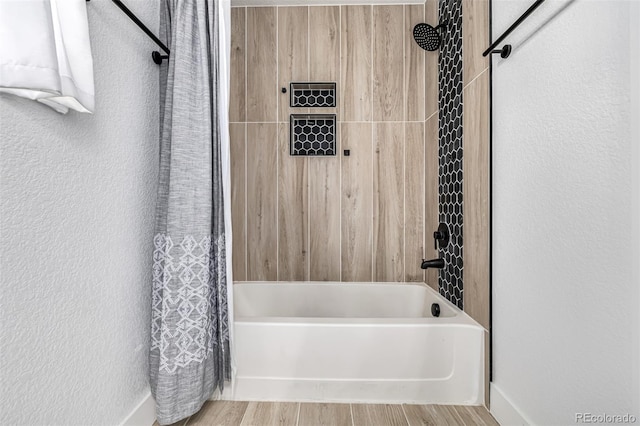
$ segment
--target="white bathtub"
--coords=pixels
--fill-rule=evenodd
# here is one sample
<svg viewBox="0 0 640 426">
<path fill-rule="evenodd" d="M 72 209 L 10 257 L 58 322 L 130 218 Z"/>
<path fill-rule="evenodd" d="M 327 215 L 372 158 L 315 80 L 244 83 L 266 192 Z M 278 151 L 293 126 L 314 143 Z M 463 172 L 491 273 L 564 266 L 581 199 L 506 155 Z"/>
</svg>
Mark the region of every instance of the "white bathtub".
<svg viewBox="0 0 640 426">
<path fill-rule="evenodd" d="M 243 282 L 234 284 L 236 381 L 232 389 L 226 390 L 223 398 L 237 400 L 418 403 L 461 404 L 477 405 L 483 403 L 483 365 L 484 348 L 483 329 L 473 320 L 426 285 L 397 283 L 359 283 Z M 431 314 L 431 303 L 439 303 L 442 315 L 435 319 Z"/>
</svg>

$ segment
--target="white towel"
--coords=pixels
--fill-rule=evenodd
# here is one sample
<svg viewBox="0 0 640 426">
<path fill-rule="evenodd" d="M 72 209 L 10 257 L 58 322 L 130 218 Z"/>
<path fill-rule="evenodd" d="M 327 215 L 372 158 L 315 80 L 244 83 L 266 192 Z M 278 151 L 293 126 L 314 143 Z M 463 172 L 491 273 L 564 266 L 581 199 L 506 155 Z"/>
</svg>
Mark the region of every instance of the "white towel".
<svg viewBox="0 0 640 426">
<path fill-rule="evenodd" d="M 67 113 L 69 109 L 89 113 L 94 112 L 94 91 L 93 70 L 85 0 L 0 0 L 0 93 L 4 92 L 39 101 L 62 113 Z"/>
</svg>

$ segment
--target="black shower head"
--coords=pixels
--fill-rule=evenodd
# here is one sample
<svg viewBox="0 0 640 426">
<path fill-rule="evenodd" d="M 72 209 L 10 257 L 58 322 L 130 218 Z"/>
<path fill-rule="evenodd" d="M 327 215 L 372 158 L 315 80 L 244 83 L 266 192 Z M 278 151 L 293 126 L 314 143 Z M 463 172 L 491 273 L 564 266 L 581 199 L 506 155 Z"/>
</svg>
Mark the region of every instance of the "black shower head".
<svg viewBox="0 0 640 426">
<path fill-rule="evenodd" d="M 446 24 L 441 24 L 436 27 L 435 28 L 425 23 L 419 23 L 414 27 L 413 32 L 413 36 L 416 42 L 419 46 L 425 50 L 430 51 L 434 51 L 439 49 L 441 44 L 441 37 L 439 31 L 439 29 L 447 27 Z"/>
</svg>

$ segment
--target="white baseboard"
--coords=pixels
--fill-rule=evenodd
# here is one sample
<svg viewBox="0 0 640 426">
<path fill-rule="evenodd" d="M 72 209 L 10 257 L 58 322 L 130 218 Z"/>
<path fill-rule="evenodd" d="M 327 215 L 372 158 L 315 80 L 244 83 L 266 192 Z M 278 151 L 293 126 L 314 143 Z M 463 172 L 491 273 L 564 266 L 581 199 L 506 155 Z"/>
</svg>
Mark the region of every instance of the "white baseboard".
<svg viewBox="0 0 640 426">
<path fill-rule="evenodd" d="M 492 383 L 490 385 L 490 411 L 493 416 L 501 426 L 528 426 L 532 424 L 511 402 L 497 386 Z"/>
<path fill-rule="evenodd" d="M 152 426 L 156 419 L 155 406 L 155 402 L 150 392 L 149 392 L 133 410 L 122 423 L 122 426 Z"/>
</svg>

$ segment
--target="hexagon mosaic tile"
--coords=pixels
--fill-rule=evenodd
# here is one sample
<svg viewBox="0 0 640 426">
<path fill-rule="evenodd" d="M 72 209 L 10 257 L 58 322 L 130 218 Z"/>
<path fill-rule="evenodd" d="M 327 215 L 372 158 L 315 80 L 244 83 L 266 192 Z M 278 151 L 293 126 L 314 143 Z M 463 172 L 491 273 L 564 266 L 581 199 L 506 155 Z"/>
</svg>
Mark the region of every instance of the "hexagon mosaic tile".
<svg viewBox="0 0 640 426">
<path fill-rule="evenodd" d="M 463 281 L 462 277 L 463 263 L 463 154 L 462 140 L 463 124 L 462 118 L 463 110 L 462 98 L 463 94 L 462 31 L 462 0 L 439 0 L 439 21 L 449 23 L 443 33 L 443 43 L 439 57 L 439 221 L 447 224 L 451 235 L 448 246 L 440 249 L 440 255 L 445 261 L 445 267 L 439 273 L 439 292 L 462 310 L 463 306 Z"/>
<path fill-rule="evenodd" d="M 299 115 L 294 114 L 290 116 L 290 155 L 295 156 L 331 156 L 336 155 L 336 116 L 332 114 L 320 115 L 316 114 L 312 115 L 303 114 Z"/>
<path fill-rule="evenodd" d="M 291 83 L 290 88 L 290 107 L 336 107 L 336 83 Z"/>
</svg>

